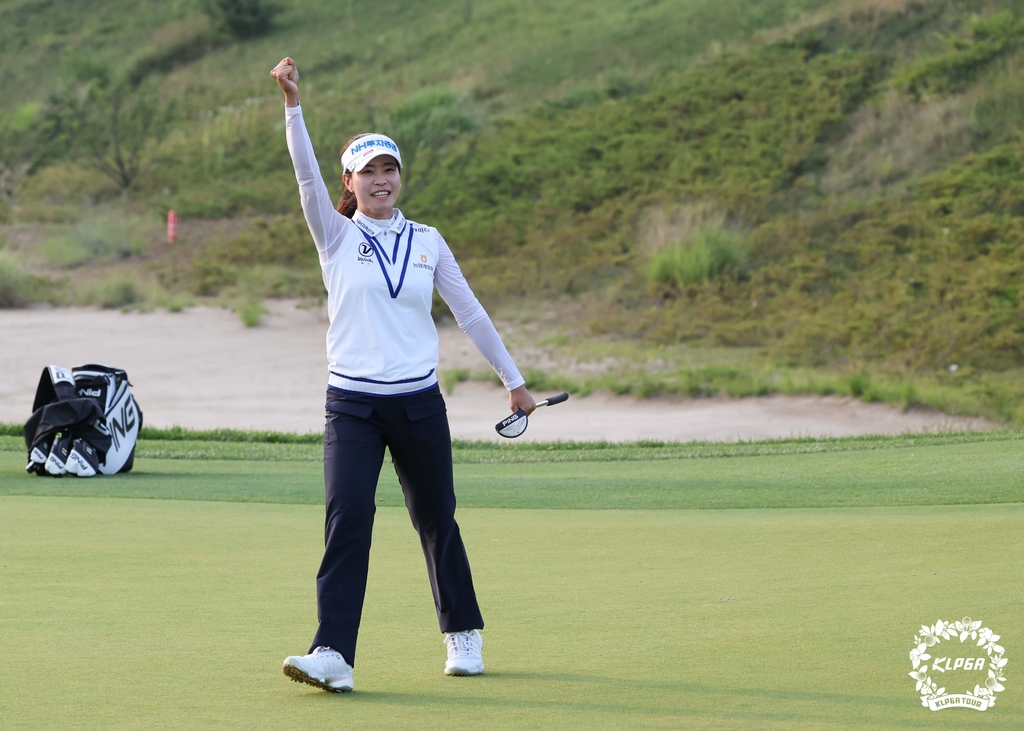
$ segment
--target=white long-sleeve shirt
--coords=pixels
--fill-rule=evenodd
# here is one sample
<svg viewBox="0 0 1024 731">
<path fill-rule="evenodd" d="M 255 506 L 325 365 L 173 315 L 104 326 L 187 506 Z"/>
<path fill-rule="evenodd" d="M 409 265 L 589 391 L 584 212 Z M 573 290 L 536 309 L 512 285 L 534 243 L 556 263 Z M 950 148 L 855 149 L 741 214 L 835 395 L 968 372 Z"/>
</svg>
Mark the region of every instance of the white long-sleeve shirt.
<svg viewBox="0 0 1024 731">
<path fill-rule="evenodd" d="M 438 337 L 430 312 L 434 286 L 448 305 L 459 324 L 501 379 L 508 391 L 525 383 L 487 314 L 469 287 L 447 243 L 435 228 L 408 221 L 397 209 L 391 221 L 376 221 L 357 212 L 351 220 L 336 211 L 320 172 L 299 107 L 286 108 L 286 136 L 300 191 L 302 209 L 318 251 L 328 298 L 329 327 L 326 339 L 331 388 L 377 395 L 399 395 L 425 390 L 437 383 Z"/>
</svg>

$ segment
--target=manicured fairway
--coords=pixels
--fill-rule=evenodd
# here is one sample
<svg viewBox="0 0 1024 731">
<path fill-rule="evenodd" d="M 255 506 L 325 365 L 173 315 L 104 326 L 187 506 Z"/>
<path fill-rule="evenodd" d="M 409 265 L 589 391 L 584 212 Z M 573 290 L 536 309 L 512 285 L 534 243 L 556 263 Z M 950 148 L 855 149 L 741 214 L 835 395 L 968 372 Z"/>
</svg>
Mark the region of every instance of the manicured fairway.
<svg viewBox="0 0 1024 731">
<path fill-rule="evenodd" d="M 625 459 L 609 462 L 456 463 L 456 487 L 461 507 L 578 508 L 698 508 L 823 507 L 1003 503 L 1024 501 L 1024 439 L 944 444 L 887 449 L 693 459 Z M 322 504 L 323 499 L 322 464 L 311 460 L 246 461 L 236 458 L 243 445 L 206 445 L 211 457 L 226 451 L 233 459 L 140 459 L 132 473 L 111 480 L 45 479 L 25 476 L 23 446 L 16 452 L 0 452 L 0 494 L 131 497 Z M 392 465 L 385 462 L 377 495 L 380 506 L 402 506 L 403 500 Z M 165 453 L 172 451 L 173 444 L 159 447 Z"/>
<path fill-rule="evenodd" d="M 357 666 L 357 693 L 341 698 L 287 682 L 278 669 L 283 656 L 306 649 L 315 616 L 313 587 L 322 517 L 317 507 L 231 503 L 0 497 L 2 705 L 3 728 L 489 728 L 737 728 L 1021 728 L 1024 684 L 1008 682 L 995 708 L 983 713 L 954 710 L 936 714 L 919 707 L 905 654 L 920 623 L 971 614 L 1003 634 L 1008 657 L 1022 657 L 1019 567 L 1024 561 L 1024 543 L 1008 538 L 1020 531 L 1024 506 L 1006 506 L 750 511 L 610 511 L 462 510 L 460 515 L 488 622 L 485 677 L 449 679 L 440 674 L 443 653 L 415 536 L 401 508 L 378 511 L 371 579 Z"/>
<path fill-rule="evenodd" d="M 105 480 L 46 480 L 23 475 L 20 452 L 0 454 L 0 729 L 280 728 L 401 729 L 1016 729 L 1024 727 L 1024 683 L 1015 669 L 1024 655 L 1022 566 L 1024 562 L 1024 441 L 1016 439 L 753 457 L 457 465 L 459 513 L 485 615 L 485 676 L 448 679 L 441 674 L 444 656 L 419 547 L 389 466 L 384 471 L 353 695 L 338 696 L 288 682 L 279 670 L 283 656 L 306 651 L 315 623 L 314 579 L 322 547 L 321 465 L 298 453 L 276 461 L 242 461 L 225 444 L 220 459 L 140 459 L 133 474 Z M 920 624 L 968 616 L 984 620 L 1007 650 L 1006 687 L 992 710 L 932 712 L 920 706 L 907 655 Z M 961 671 L 942 683 L 962 693 L 984 678 Z"/>
</svg>

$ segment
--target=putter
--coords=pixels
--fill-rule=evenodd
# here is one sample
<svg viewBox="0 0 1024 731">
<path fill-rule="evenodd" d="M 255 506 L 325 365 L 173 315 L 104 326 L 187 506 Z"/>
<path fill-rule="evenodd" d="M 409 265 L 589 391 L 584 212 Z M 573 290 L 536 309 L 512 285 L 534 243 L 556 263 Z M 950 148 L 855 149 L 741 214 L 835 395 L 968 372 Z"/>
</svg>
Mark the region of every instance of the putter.
<svg viewBox="0 0 1024 731">
<path fill-rule="evenodd" d="M 514 438 L 520 436 L 526 429 L 528 425 L 528 417 L 524 409 L 520 409 L 505 419 L 496 424 L 495 428 L 498 434 L 507 438 Z M 570 395 L 566 392 L 561 393 L 539 402 L 535 405 L 538 407 L 554 405 L 561 403 L 567 400 Z"/>
</svg>

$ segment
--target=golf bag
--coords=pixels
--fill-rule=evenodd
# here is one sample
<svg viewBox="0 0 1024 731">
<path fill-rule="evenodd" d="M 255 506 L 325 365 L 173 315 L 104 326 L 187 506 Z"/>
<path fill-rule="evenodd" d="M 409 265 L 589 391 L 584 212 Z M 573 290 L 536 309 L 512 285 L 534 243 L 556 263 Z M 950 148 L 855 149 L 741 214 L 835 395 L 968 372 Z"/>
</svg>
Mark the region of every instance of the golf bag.
<svg viewBox="0 0 1024 731">
<path fill-rule="evenodd" d="M 131 471 L 136 443 L 143 419 L 142 413 L 130 390 L 130 383 L 124 370 L 97 364 L 88 364 L 69 369 L 51 365 L 43 370 L 35 397 L 32 414 L 25 426 L 24 435 L 29 455 L 28 471 L 41 475 L 60 475 L 69 472 L 85 477 L 98 473 L 107 475 Z"/>
</svg>

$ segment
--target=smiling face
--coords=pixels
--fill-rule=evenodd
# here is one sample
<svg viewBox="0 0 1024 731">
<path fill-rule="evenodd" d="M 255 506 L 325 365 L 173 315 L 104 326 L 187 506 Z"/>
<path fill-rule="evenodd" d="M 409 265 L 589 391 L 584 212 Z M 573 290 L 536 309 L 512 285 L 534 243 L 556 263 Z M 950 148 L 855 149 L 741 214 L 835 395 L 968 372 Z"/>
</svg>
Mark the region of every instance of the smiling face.
<svg viewBox="0 0 1024 731">
<path fill-rule="evenodd" d="M 386 221 L 391 218 L 400 193 L 401 185 L 400 170 L 396 159 L 390 155 L 381 155 L 372 159 L 359 171 L 352 173 L 346 172 L 343 179 L 346 188 L 355 194 L 358 210 L 368 217 Z"/>
</svg>

